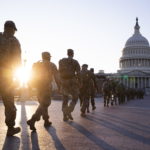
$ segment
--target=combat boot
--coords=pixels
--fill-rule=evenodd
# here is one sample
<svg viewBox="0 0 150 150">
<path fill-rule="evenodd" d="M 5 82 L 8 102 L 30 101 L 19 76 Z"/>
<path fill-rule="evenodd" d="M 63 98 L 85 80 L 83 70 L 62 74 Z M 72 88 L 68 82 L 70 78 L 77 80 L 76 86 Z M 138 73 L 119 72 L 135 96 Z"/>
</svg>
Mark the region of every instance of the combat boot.
<svg viewBox="0 0 150 150">
<path fill-rule="evenodd" d="M 35 125 L 35 121 L 34 121 L 30 119 L 30 120 L 27 121 L 27 123 L 30 127 L 30 130 L 35 131 L 36 131 L 36 129 L 34 125 Z"/>
<path fill-rule="evenodd" d="M 96 108 L 96 106 L 93 106 L 92 110 L 95 110 Z"/>
<path fill-rule="evenodd" d="M 64 114 L 63 117 L 63 121 L 68 121 L 68 118 L 66 114 Z"/>
<path fill-rule="evenodd" d="M 72 113 L 68 113 L 67 115 L 70 120 L 73 120 L 73 118 L 71 114 Z"/>
<path fill-rule="evenodd" d="M 48 127 L 52 125 L 52 122 L 48 121 L 50 120 L 45 120 L 44 125 L 44 127 Z"/>
<path fill-rule="evenodd" d="M 89 108 L 87 108 L 87 113 L 90 113 Z"/>
<path fill-rule="evenodd" d="M 21 128 L 19 127 L 15 127 L 17 128 L 11 127 L 13 128 L 8 128 L 7 135 L 8 136 L 12 136 L 20 132 L 21 130 Z"/>
</svg>

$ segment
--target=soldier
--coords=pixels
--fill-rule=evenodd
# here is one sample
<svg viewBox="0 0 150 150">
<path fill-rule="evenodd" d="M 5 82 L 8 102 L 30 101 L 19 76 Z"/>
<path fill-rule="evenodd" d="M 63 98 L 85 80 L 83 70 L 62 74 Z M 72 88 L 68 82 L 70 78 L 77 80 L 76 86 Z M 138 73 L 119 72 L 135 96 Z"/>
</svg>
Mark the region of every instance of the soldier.
<svg viewBox="0 0 150 150">
<path fill-rule="evenodd" d="M 13 82 L 13 73 L 16 68 L 20 65 L 21 65 L 21 51 L 20 44 L 16 37 L 14 35 L 17 30 L 15 23 L 12 21 L 6 21 L 4 25 L 4 32 L 2 33 L 0 33 L 0 91 L 4 105 L 5 109 L 5 122 L 8 127 L 7 134 L 7 136 L 12 136 L 20 132 L 20 127 L 13 127 L 15 126 L 16 112 L 16 108 L 14 103 L 14 99 L 13 90 L 14 89 Z"/>
<path fill-rule="evenodd" d="M 106 79 L 103 84 L 102 87 L 102 91 L 104 99 L 104 108 L 105 106 L 109 107 L 109 103 L 111 99 L 111 91 L 110 80 L 108 79 Z"/>
<path fill-rule="evenodd" d="M 68 58 L 64 58 L 59 61 L 59 70 L 61 81 L 61 88 L 63 96 L 62 110 L 63 112 L 63 120 L 65 121 L 69 120 L 67 119 L 73 120 L 73 118 L 71 114 L 73 111 L 77 102 L 79 96 L 79 92 L 80 74 L 80 66 L 77 60 L 73 59 L 74 55 L 74 51 L 72 49 L 68 49 L 67 52 Z M 68 106 L 69 96 L 70 94 L 72 99 L 71 101 L 69 105 Z"/>
<path fill-rule="evenodd" d="M 30 127 L 30 129 L 34 131 L 36 130 L 35 126 L 35 122 L 40 120 L 41 115 L 42 116 L 44 121 L 44 126 L 47 127 L 51 125 L 53 123 L 49 121 L 48 108 L 51 102 L 51 98 L 52 82 L 53 78 L 54 78 L 57 84 L 57 85 L 59 89 L 59 84 L 58 71 L 56 66 L 54 63 L 50 62 L 51 58 L 51 56 L 49 52 L 43 52 L 42 55 L 42 61 L 39 61 L 33 64 L 32 71 L 32 78 L 30 83 L 31 85 L 31 87 L 33 87 L 37 89 L 37 96 L 39 103 L 39 105 L 36 111 L 32 116 L 30 120 L 27 121 L 27 123 Z"/>
<path fill-rule="evenodd" d="M 87 64 L 83 64 L 82 66 L 81 75 L 82 85 L 80 89 L 80 93 L 81 105 L 81 116 L 84 117 L 86 116 L 86 109 L 88 113 L 89 112 L 88 107 L 89 109 L 89 102 L 91 87 L 91 81 L 94 82 L 95 82 L 95 75 L 94 77 L 92 72 L 88 70 L 88 66 Z"/>
<path fill-rule="evenodd" d="M 96 83 L 96 78 L 94 74 L 94 68 L 92 68 L 91 67 L 90 72 L 91 70 L 92 80 L 90 80 L 90 101 L 92 106 L 92 110 L 95 110 L 96 109 L 95 102 L 94 97 L 95 99 L 95 91 L 97 90 L 98 92 L 98 87 Z M 89 108 L 88 106 L 88 110 L 89 112 Z"/>
</svg>

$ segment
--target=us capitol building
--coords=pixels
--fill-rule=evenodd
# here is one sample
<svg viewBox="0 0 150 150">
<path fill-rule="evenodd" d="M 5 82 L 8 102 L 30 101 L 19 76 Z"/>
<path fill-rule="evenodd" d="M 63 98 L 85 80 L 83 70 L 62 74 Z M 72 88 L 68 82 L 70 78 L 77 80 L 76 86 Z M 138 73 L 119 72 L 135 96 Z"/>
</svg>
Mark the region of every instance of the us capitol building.
<svg viewBox="0 0 150 150">
<path fill-rule="evenodd" d="M 125 44 L 125 46 L 122 51 L 122 55 L 119 61 L 119 64 L 120 70 L 117 71 L 117 73 L 109 75 L 111 77 L 113 77 L 121 82 L 128 88 L 133 88 L 142 89 L 147 93 L 145 94 L 150 94 L 150 48 L 148 40 L 140 33 L 140 27 L 138 22 L 138 18 L 136 18 L 136 23 L 134 29 L 134 34 L 129 38 Z M 99 74 L 98 72 L 99 76 L 101 73 Z M 106 76 L 108 75 L 106 74 L 105 74 Z"/>
<path fill-rule="evenodd" d="M 120 69 L 116 75 L 118 77 L 122 76 L 121 77 L 123 78 L 120 78 L 121 82 L 127 87 L 131 88 L 135 88 L 144 89 L 146 93 L 147 91 L 149 94 L 150 84 L 150 48 L 148 40 L 140 33 L 140 27 L 138 23 L 138 18 L 136 18 L 136 23 L 134 29 L 134 34 L 129 38 L 125 44 L 125 47 L 123 48 L 122 55 L 119 61 Z"/>
</svg>

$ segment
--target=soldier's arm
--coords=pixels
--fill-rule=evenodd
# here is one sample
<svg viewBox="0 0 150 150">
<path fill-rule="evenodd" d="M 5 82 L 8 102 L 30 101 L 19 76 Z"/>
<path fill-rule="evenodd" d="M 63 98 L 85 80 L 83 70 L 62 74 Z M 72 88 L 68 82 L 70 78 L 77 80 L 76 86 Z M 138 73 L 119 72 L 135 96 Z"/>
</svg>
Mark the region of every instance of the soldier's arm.
<svg viewBox="0 0 150 150">
<path fill-rule="evenodd" d="M 58 89 L 60 89 L 60 80 L 59 73 L 55 64 L 54 63 L 52 69 L 53 67 L 53 73 L 54 79 L 57 85 Z"/>
<path fill-rule="evenodd" d="M 81 83 L 81 76 L 80 72 L 81 72 L 80 66 L 77 60 L 76 63 L 75 68 L 77 77 L 80 83 Z"/>
<path fill-rule="evenodd" d="M 98 92 L 98 88 L 95 75 L 94 74 L 93 72 L 92 74 L 92 78 L 94 85 L 94 86 Z"/>
</svg>

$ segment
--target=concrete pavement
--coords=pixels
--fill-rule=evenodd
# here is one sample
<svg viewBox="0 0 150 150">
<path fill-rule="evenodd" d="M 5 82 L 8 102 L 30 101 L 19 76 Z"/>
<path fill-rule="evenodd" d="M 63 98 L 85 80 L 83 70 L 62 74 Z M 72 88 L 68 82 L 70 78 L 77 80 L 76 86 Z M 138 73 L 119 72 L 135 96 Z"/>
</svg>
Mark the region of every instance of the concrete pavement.
<svg viewBox="0 0 150 150">
<path fill-rule="evenodd" d="M 91 111 L 86 118 L 80 117 L 80 108 L 78 103 L 73 113 L 74 121 L 63 122 L 62 119 L 61 105 L 61 101 L 52 100 L 52 104 L 49 108 L 50 120 L 54 124 L 49 128 L 44 128 L 42 119 L 36 123 L 37 132 L 33 133 L 31 132 L 26 123 L 26 122 L 31 116 L 39 104 L 35 101 L 18 102 L 16 103 L 17 109 L 17 113 L 16 126 L 20 126 L 22 128 L 22 132 L 13 137 L 6 137 L 6 133 L 7 129 L 4 122 L 4 106 L 0 101 L 0 149 L 7 150 L 150 150 L 150 97 L 145 97 L 145 100 L 133 100 L 124 105 L 107 107 L 103 108 L 103 102 L 102 98 L 96 98 L 96 104 L 97 108 L 95 111 Z"/>
</svg>

